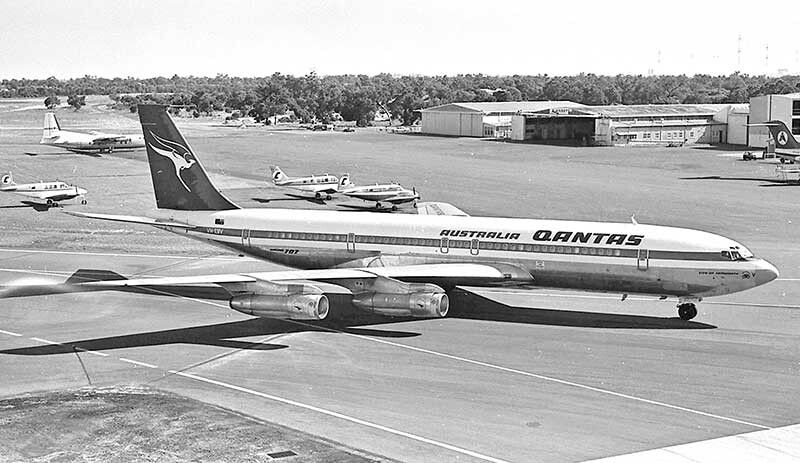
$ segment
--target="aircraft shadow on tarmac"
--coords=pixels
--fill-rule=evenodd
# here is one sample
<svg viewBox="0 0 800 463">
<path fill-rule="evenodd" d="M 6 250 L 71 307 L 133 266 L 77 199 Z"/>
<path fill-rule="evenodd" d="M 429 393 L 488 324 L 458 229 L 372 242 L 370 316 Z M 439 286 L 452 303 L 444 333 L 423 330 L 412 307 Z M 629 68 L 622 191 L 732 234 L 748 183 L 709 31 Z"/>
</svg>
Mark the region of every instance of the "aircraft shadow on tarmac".
<svg viewBox="0 0 800 463">
<path fill-rule="evenodd" d="M 351 211 L 362 212 L 373 212 L 388 213 L 397 212 L 400 210 L 393 211 L 389 208 L 385 207 L 378 208 L 374 206 L 365 206 L 345 204 L 339 204 L 338 207 L 345 208 Z"/>
<path fill-rule="evenodd" d="M 329 332 L 333 329 L 350 334 L 387 338 L 406 338 L 420 336 L 417 332 L 373 328 L 377 325 L 396 324 L 418 320 L 410 318 L 393 318 L 356 312 L 348 313 L 347 318 L 321 322 L 307 322 L 299 323 L 274 319 L 260 318 L 225 323 L 64 342 L 58 345 L 44 345 L 2 350 L 0 354 L 13 355 L 49 355 L 78 353 L 84 350 L 99 351 L 138 347 L 177 344 L 207 345 L 233 349 L 266 351 L 289 348 L 281 344 L 265 344 L 236 338 L 256 337 L 303 332 Z M 495 321 L 521 324 L 609 329 L 713 329 L 717 326 L 674 318 L 519 307 L 510 306 L 467 291 L 458 290 L 451 293 L 451 310 L 447 317 L 457 319 Z"/>
<path fill-rule="evenodd" d="M 179 344 L 207 345 L 232 349 L 266 351 L 285 349 L 287 345 L 272 343 L 267 344 L 253 341 L 235 339 L 246 337 L 259 337 L 300 332 L 330 332 L 323 327 L 316 327 L 310 323 L 299 324 L 275 319 L 256 318 L 247 320 L 194 327 L 182 328 L 65 342 L 61 344 L 43 345 L 2 350 L 0 354 L 13 355 L 27 355 L 34 356 L 79 353 L 83 351 L 103 351 L 139 347 Z M 338 329 L 346 333 L 368 336 L 398 338 L 419 336 L 418 333 L 388 330 L 379 330 L 367 328 L 349 328 L 345 326 Z"/>
<path fill-rule="evenodd" d="M 752 177 L 733 177 L 711 176 L 702 176 L 700 177 L 681 177 L 680 180 L 707 180 L 730 181 L 742 181 L 765 182 L 767 184 L 758 185 L 762 187 L 777 187 L 798 186 L 800 183 L 777 179 Z"/>
<path fill-rule="evenodd" d="M 0 206 L 0 209 L 28 208 L 31 208 L 39 212 L 46 212 L 52 207 L 61 207 L 59 206 L 50 206 L 46 204 L 29 201 L 21 201 L 22 204 L 14 205 Z"/>
<path fill-rule="evenodd" d="M 456 291 L 451 294 L 451 310 L 448 314 L 449 318 L 495 321 L 524 324 L 612 329 L 714 329 L 716 326 L 698 322 L 684 321 L 677 317 L 659 317 L 596 312 L 590 312 L 510 306 L 467 291 Z"/>
<path fill-rule="evenodd" d="M 261 203 L 266 204 L 275 202 L 286 201 L 307 201 L 315 204 L 322 205 L 326 205 L 325 200 L 307 196 L 297 195 L 285 193 L 291 198 L 260 198 L 252 197 L 251 200 Z"/>
</svg>

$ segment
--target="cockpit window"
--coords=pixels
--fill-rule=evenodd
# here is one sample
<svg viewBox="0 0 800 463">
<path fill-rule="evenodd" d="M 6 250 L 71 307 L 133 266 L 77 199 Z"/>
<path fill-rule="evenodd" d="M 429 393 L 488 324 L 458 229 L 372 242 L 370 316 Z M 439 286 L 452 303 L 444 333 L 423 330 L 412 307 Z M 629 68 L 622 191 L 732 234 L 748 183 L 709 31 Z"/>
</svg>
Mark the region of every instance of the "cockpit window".
<svg viewBox="0 0 800 463">
<path fill-rule="evenodd" d="M 746 258 L 742 256 L 742 254 L 737 250 L 731 249 L 733 250 L 727 251 L 721 251 L 721 254 L 723 258 L 734 261 L 739 261 L 746 260 Z"/>
</svg>

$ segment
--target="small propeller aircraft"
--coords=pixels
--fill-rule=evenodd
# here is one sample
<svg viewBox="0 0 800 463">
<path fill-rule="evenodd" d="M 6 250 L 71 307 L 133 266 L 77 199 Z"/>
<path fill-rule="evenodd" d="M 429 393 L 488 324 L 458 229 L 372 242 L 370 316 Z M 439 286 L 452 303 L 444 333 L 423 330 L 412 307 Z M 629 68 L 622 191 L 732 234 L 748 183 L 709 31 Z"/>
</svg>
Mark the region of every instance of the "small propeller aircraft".
<svg viewBox="0 0 800 463">
<path fill-rule="evenodd" d="M 47 207 L 58 207 L 60 201 L 72 199 L 79 197 L 81 200 L 81 204 L 86 204 L 85 194 L 88 193 L 86 189 L 60 181 L 40 182 L 36 183 L 16 184 L 13 179 L 11 171 L 0 178 L 0 191 L 5 192 L 9 192 L 46 201 Z"/>
<path fill-rule="evenodd" d="M 412 202 L 416 202 L 421 197 L 414 187 L 410 190 L 395 182 L 387 184 L 381 184 L 358 186 L 352 183 L 339 190 L 339 193 L 352 197 L 375 203 L 377 209 L 381 209 L 384 203 L 390 203 L 392 210 L 397 210 L 397 205 Z"/>
<path fill-rule="evenodd" d="M 292 188 L 302 191 L 314 193 L 316 199 L 331 199 L 331 194 L 339 192 L 341 187 L 349 183 L 349 176 L 346 174 L 342 176 L 341 180 L 336 176 L 327 174 L 319 175 L 312 175 L 304 177 L 289 177 L 277 166 L 270 166 L 270 169 L 273 182 L 276 186 Z"/>
<path fill-rule="evenodd" d="M 49 112 L 44 115 L 43 134 L 39 144 L 59 147 L 74 152 L 83 154 L 95 152 L 100 153 L 106 152 L 111 153 L 115 150 L 131 150 L 144 148 L 144 141 L 142 135 L 127 135 L 96 132 L 84 133 L 62 130 L 54 113 Z"/>
</svg>

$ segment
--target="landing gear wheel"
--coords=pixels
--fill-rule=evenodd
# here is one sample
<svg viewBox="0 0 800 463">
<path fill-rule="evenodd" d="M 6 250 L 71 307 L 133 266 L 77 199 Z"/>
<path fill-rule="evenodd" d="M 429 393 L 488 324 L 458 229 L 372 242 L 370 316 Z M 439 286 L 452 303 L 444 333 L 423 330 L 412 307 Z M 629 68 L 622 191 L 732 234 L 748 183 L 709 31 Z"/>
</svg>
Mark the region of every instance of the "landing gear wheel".
<svg viewBox="0 0 800 463">
<path fill-rule="evenodd" d="M 376 202 L 376 209 L 381 209 L 382 207 L 381 203 L 380 202 Z"/>
<path fill-rule="evenodd" d="M 397 211 L 397 209 L 398 209 L 396 205 L 393 205 L 391 208 L 392 211 Z"/>
<path fill-rule="evenodd" d="M 87 204 L 87 200 L 86 199 L 82 199 L 81 202 L 82 205 L 86 205 Z"/>
<path fill-rule="evenodd" d="M 331 195 L 327 195 L 326 198 L 326 200 L 331 200 L 332 198 L 332 196 Z"/>
<path fill-rule="evenodd" d="M 56 204 L 53 200 L 49 199 L 47 199 L 46 201 L 46 205 L 49 207 L 53 207 L 57 206 L 57 202 Z"/>
<path fill-rule="evenodd" d="M 678 305 L 678 314 L 681 319 L 687 321 L 693 319 L 697 314 L 697 309 L 694 303 L 684 303 Z"/>
</svg>

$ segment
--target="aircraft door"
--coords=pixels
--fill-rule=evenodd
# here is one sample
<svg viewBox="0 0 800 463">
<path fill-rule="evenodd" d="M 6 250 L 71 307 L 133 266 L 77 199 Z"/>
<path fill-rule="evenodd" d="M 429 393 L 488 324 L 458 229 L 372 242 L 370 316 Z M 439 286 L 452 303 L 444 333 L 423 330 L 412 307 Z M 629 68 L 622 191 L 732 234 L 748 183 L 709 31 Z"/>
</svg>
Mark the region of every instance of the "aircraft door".
<svg viewBox="0 0 800 463">
<path fill-rule="evenodd" d="M 355 234 L 353 233 L 348 233 L 347 236 L 347 248 L 348 252 L 354 253 L 355 251 Z"/>
<path fill-rule="evenodd" d="M 250 241 L 251 231 L 250 229 L 242 229 L 241 240 L 242 238 L 242 245 L 248 247 L 252 246 L 251 245 Z"/>
<path fill-rule="evenodd" d="M 445 254 L 449 252 L 449 238 L 447 237 L 441 237 L 440 244 L 440 251 Z"/>
<path fill-rule="evenodd" d="M 649 250 L 645 249 L 638 249 L 637 262 L 637 269 L 644 271 L 648 270 L 649 266 Z"/>
<path fill-rule="evenodd" d="M 478 239 L 472 239 L 470 243 L 470 254 L 473 255 L 479 255 L 480 243 Z"/>
</svg>

